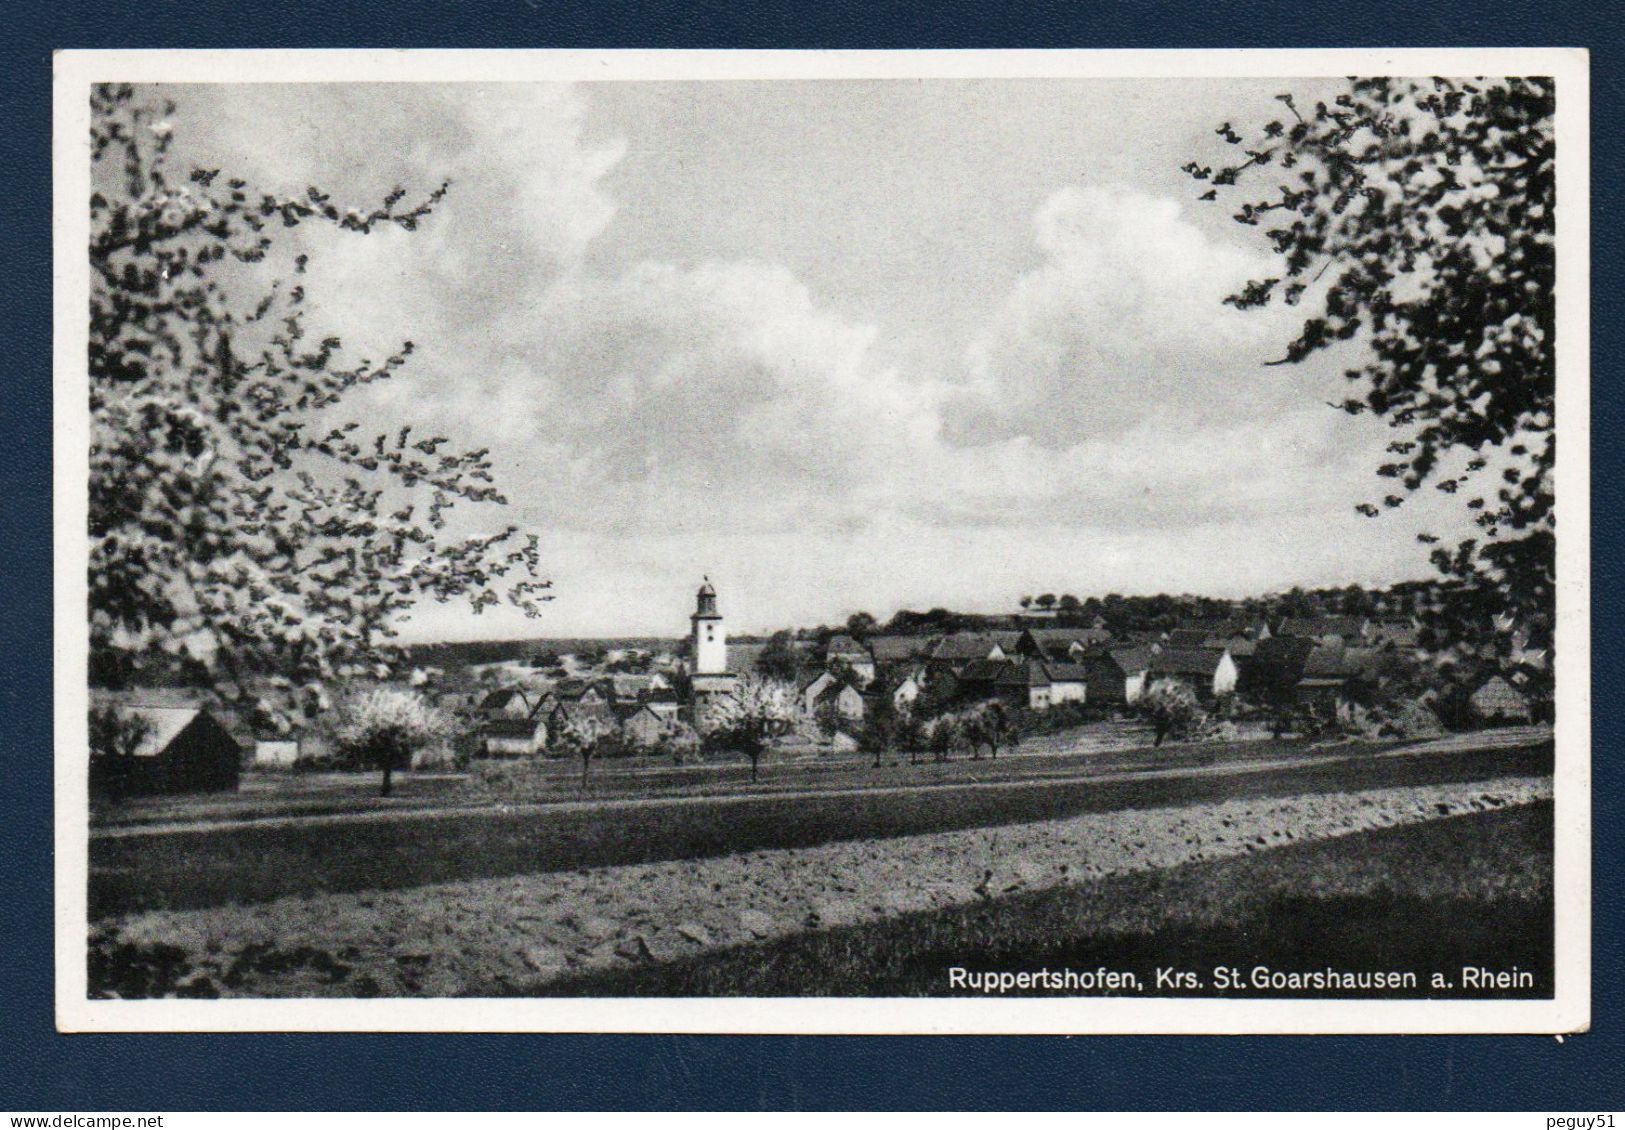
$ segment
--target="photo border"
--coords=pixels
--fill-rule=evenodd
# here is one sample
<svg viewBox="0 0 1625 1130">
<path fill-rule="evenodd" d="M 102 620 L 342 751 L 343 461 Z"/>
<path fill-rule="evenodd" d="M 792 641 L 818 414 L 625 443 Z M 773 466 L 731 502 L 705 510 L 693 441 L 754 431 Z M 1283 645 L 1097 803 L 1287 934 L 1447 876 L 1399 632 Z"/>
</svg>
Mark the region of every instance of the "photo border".
<svg viewBox="0 0 1625 1130">
<path fill-rule="evenodd" d="M 1590 1022 L 1590 795 L 1589 659 L 1579 640 L 1589 640 L 1589 61 L 1584 52 L 1559 49 L 1429 50 L 1097 52 L 702 52 L 555 50 L 507 52 L 259 51 L 62 52 L 55 58 L 55 530 L 57 1026 L 63 1031 L 483 1031 L 765 1034 L 1060 1034 L 1573 1033 Z M 1332 77 L 1344 75 L 1549 75 L 1556 77 L 1558 161 L 1557 507 L 1560 518 L 1556 685 L 1554 998 L 1536 1001 L 1125 998 L 824 997 L 665 999 L 563 998 L 92 1000 L 86 998 L 88 840 L 87 685 L 86 595 L 89 409 L 85 357 L 90 270 L 81 250 L 89 240 L 89 91 L 92 83 L 449 83 L 1023 78 Z"/>
</svg>

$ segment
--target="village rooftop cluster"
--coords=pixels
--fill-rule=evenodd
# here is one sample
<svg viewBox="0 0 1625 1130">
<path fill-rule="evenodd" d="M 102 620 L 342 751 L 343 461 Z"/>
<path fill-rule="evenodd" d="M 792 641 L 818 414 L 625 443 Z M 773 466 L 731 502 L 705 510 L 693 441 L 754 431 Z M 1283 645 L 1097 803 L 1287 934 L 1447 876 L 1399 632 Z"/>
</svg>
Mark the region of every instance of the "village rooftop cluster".
<svg viewBox="0 0 1625 1130">
<path fill-rule="evenodd" d="M 579 755 L 584 742 L 603 756 L 663 755 L 678 762 L 700 755 L 720 704 L 739 694 L 742 682 L 774 682 L 790 700 L 798 723 L 783 725 L 771 736 L 781 745 L 799 743 L 812 751 L 852 751 L 882 716 L 890 727 L 879 741 L 894 744 L 897 719 L 925 726 L 933 719 L 998 711 L 1000 728 L 1018 735 L 1023 726 L 1062 725 L 1144 715 L 1151 687 L 1183 687 L 1206 717 L 1269 721 L 1275 732 L 1331 724 L 1384 698 L 1404 694 L 1458 726 L 1531 721 L 1544 705 L 1516 685 L 1547 665 L 1544 652 L 1520 652 L 1516 672 L 1483 674 L 1447 705 L 1443 684 L 1450 677 L 1449 650 L 1426 647 L 1419 617 L 1348 615 L 1185 617 L 1172 627 L 1113 631 L 1103 616 L 1028 601 L 1001 626 L 902 634 L 880 631 L 821 630 L 804 639 L 783 631 L 769 641 L 732 642 L 710 579 L 699 588 L 686 640 L 638 646 L 535 651 L 529 656 L 459 668 L 420 664 L 395 683 L 449 723 L 440 741 L 416 751 L 400 768 L 460 768 L 479 760 Z M 325 685 L 294 687 L 272 678 L 251 719 L 182 691 L 142 690 L 111 696 L 140 729 L 120 758 L 93 751 L 92 785 L 124 794 L 236 789 L 241 769 L 346 768 L 325 722 L 335 698 Z M 389 672 L 380 668 L 368 682 L 389 685 Z"/>
</svg>

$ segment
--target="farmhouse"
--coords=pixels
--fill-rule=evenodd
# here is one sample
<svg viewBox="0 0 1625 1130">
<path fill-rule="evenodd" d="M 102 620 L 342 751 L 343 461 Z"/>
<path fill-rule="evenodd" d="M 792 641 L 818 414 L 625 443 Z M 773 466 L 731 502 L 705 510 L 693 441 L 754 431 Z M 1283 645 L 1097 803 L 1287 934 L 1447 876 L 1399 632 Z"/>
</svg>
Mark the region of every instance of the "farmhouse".
<svg viewBox="0 0 1625 1130">
<path fill-rule="evenodd" d="M 1077 628 L 1030 628 L 1022 632 L 1017 640 L 1014 650 L 1027 657 L 1054 661 L 1072 661 L 1091 648 L 1111 642 L 1111 633 L 1103 627 Z"/>
<path fill-rule="evenodd" d="M 1125 705 L 1135 703 L 1144 691 L 1147 674 L 1153 657 L 1148 648 L 1135 646 L 1127 647 L 1099 648 L 1086 653 L 1079 658 L 1078 666 L 1082 668 L 1091 701 L 1107 705 Z"/>
<path fill-rule="evenodd" d="M 1050 662 L 1044 664 L 1045 672 L 1051 682 L 1050 703 L 1054 705 L 1070 702 L 1083 703 L 1086 699 L 1088 688 L 1088 671 L 1083 665 L 1069 662 Z"/>
<path fill-rule="evenodd" d="M 848 635 L 831 636 L 826 649 L 826 664 L 831 666 L 843 664 L 851 669 L 865 685 L 874 680 L 876 672 L 876 665 L 874 657 L 868 649 Z"/>
<path fill-rule="evenodd" d="M 1485 682 L 1470 696 L 1468 704 L 1469 712 L 1475 719 L 1485 722 L 1528 722 L 1532 716 L 1529 700 L 1503 678 L 1497 674 Z"/>
<path fill-rule="evenodd" d="M 862 694 L 853 686 L 847 683 L 832 680 L 831 684 L 816 696 L 813 707 L 816 711 L 830 713 L 839 718 L 851 721 L 861 720 L 864 715 L 865 706 Z"/>
<path fill-rule="evenodd" d="M 924 675 L 918 672 L 909 672 L 888 681 L 886 688 L 892 699 L 893 705 L 900 710 L 910 710 L 924 689 Z"/>
<path fill-rule="evenodd" d="M 493 718 L 480 727 L 478 745 L 482 756 L 495 758 L 531 756 L 545 749 L 548 742 L 548 727 L 546 718 L 529 719 L 523 718 Z"/>
<path fill-rule="evenodd" d="M 114 796 L 169 794 L 237 790 L 244 751 L 235 738 L 208 710 L 195 707 L 133 705 L 121 708 L 121 713 L 144 731 L 129 754 L 92 753 L 90 765 L 91 791 Z"/>
<path fill-rule="evenodd" d="M 933 637 L 919 636 L 879 636 L 870 638 L 865 642 L 877 667 L 898 664 L 912 665 L 925 658 L 937 641 Z"/>
<path fill-rule="evenodd" d="M 977 660 L 988 660 L 1001 661 L 1007 658 L 1008 652 L 998 639 L 987 633 L 955 633 L 943 638 L 931 652 L 928 658 L 928 665 L 937 669 L 945 669 L 959 676 L 967 665 Z"/>
<path fill-rule="evenodd" d="M 1001 664 L 1002 669 L 995 679 L 995 690 L 998 697 L 1015 707 L 1037 710 L 1048 709 L 1052 700 L 1052 684 L 1044 663 L 1036 660 L 1022 660 Z"/>
<path fill-rule="evenodd" d="M 1238 674 L 1235 662 L 1227 649 L 1193 648 L 1178 648 L 1170 645 L 1152 659 L 1151 672 L 1154 678 L 1164 677 L 1184 682 L 1195 691 L 1199 699 L 1205 700 L 1229 694 L 1235 690 Z"/>
<path fill-rule="evenodd" d="M 502 717 L 519 718 L 527 718 L 534 712 L 535 705 L 520 687 L 504 687 L 492 691 L 481 700 L 478 709 L 482 715 L 492 718 Z"/>
<path fill-rule="evenodd" d="M 621 731 L 630 742 L 642 746 L 650 746 L 655 744 L 673 728 L 675 719 L 655 711 L 647 704 L 642 704 L 621 717 Z"/>
<path fill-rule="evenodd" d="M 255 738 L 253 749 L 253 766 L 257 769 L 292 769 L 298 761 L 300 753 L 300 742 L 296 737 L 277 736 Z"/>
</svg>

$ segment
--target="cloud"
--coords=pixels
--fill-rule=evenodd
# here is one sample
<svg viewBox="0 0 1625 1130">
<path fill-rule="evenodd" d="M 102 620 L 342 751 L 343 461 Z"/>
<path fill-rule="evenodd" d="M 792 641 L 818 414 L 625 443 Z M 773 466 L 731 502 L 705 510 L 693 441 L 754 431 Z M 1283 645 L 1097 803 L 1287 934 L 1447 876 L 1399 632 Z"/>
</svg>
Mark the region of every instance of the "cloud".
<svg viewBox="0 0 1625 1130">
<path fill-rule="evenodd" d="M 574 277 L 555 285 L 539 308 L 506 327 L 516 358 L 490 381 L 484 392 L 499 398 L 504 428 L 527 464 L 514 469 L 548 488 L 530 503 L 547 521 L 619 531 L 656 530 L 763 531 L 860 523 L 885 501 L 934 442 L 937 430 L 931 385 L 875 363 L 876 327 L 846 321 L 817 304 L 806 287 L 781 266 L 733 260 L 686 267 L 644 261 L 612 279 Z"/>
<path fill-rule="evenodd" d="M 837 591 L 880 613 L 899 602 L 980 606 L 1042 585 L 1084 592 L 1259 587 L 1337 573 L 1339 561 L 1373 576 L 1405 558 L 1408 513 L 1370 538 L 1350 507 L 1370 494 L 1384 430 L 1323 407 L 1336 366 L 1267 368 L 1303 311 L 1234 312 L 1219 300 L 1270 267 L 1269 259 L 1215 237 L 1172 200 L 1125 187 L 1060 188 L 1028 217 L 1034 262 L 966 324 L 924 327 L 956 345 L 932 353 L 961 360 L 939 369 L 899 346 L 898 330 L 844 295 L 821 294 L 782 263 L 736 258 L 667 262 L 613 243 L 618 204 L 605 184 L 628 144 L 591 136 L 583 94 L 563 85 L 458 88 L 336 88 L 301 94 L 226 90 L 198 115 L 200 163 L 244 168 L 264 184 L 291 168 L 345 200 L 371 201 L 398 182 L 422 190 L 450 176 L 453 191 L 419 232 L 294 234 L 311 253 L 312 331 L 337 330 L 357 357 L 416 340 L 419 352 L 399 379 L 360 391 L 347 407 L 370 426 L 444 432 L 460 446 L 490 446 L 512 507 L 489 519 L 537 530 L 571 630 L 647 630 L 648 610 L 683 600 L 691 572 L 731 573 L 757 627 L 822 618 Z M 434 629 L 454 635 L 500 630 L 441 618 Z"/>
<path fill-rule="evenodd" d="M 1288 336 L 1279 313 L 1238 313 L 1220 300 L 1269 268 L 1269 260 L 1213 239 L 1183 214 L 1180 203 L 1123 187 L 1062 188 L 1042 204 L 1033 221 L 1042 264 L 1019 278 L 968 349 L 965 388 L 950 412 L 951 433 L 962 442 L 981 443 L 1022 435 L 1047 448 L 1063 448 L 1081 440 L 1131 433 L 1149 414 L 1170 417 L 1199 413 L 1204 423 L 1249 416 L 1287 382 L 1266 378 L 1260 365 Z"/>
</svg>

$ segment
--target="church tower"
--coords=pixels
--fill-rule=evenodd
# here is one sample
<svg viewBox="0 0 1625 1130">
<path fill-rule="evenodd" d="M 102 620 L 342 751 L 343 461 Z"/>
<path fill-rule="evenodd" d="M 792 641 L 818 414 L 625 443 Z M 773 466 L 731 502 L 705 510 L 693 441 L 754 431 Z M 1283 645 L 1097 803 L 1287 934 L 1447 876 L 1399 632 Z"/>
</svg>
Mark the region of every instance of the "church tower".
<svg viewBox="0 0 1625 1130">
<path fill-rule="evenodd" d="M 726 629 L 722 616 L 718 613 L 716 592 L 707 576 L 698 592 L 696 610 L 691 618 L 692 636 L 693 673 L 700 675 L 719 675 L 727 673 Z"/>
</svg>

